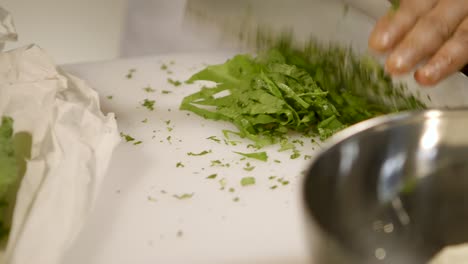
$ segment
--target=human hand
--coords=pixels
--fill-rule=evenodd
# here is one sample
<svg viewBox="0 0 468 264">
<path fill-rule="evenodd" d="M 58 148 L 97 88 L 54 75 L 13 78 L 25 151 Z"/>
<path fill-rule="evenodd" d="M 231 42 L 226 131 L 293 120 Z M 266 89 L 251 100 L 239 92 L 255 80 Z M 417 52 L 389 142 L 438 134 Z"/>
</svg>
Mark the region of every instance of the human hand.
<svg viewBox="0 0 468 264">
<path fill-rule="evenodd" d="M 369 47 L 375 51 L 383 53 L 390 52 L 386 65 L 386 70 L 393 75 L 401 75 L 409 72 L 425 59 L 429 60 L 415 72 L 415 78 L 420 84 L 428 86 L 434 85 L 446 77 L 462 68 L 468 61 L 468 0 L 401 0 L 398 9 L 392 10 L 378 21 L 369 39 Z"/>
</svg>

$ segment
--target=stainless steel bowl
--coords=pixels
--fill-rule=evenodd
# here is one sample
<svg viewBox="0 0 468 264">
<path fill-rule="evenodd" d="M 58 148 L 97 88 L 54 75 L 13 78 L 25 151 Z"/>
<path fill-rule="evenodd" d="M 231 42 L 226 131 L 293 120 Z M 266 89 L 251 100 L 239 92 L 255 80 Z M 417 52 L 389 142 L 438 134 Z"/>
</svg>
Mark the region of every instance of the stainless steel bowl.
<svg viewBox="0 0 468 264">
<path fill-rule="evenodd" d="M 356 264 L 379 263 L 413 264 L 426 263 L 445 246 L 468 242 L 468 110 L 431 110 L 379 117 L 356 125 L 342 132 L 332 139 L 329 146 L 315 159 L 305 179 L 303 194 L 307 223 L 312 246 L 312 264 L 333 264 L 337 263 Z"/>
</svg>

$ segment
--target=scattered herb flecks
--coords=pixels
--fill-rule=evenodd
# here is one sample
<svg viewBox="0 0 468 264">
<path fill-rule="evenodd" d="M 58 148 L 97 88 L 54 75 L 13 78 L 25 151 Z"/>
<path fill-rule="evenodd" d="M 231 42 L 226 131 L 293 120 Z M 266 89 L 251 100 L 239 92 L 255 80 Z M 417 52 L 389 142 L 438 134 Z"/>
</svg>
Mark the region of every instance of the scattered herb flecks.
<svg viewBox="0 0 468 264">
<path fill-rule="evenodd" d="M 120 135 L 123 139 L 124 138 L 126 142 L 130 142 L 135 141 L 135 140 L 136 139 L 131 136 L 127 134 L 125 134 L 121 132 Z"/>
<path fill-rule="evenodd" d="M 177 168 L 182 168 L 186 166 L 181 162 L 177 162 L 176 167 Z"/>
<path fill-rule="evenodd" d="M 114 96 L 110 95 L 106 97 L 108 100 L 112 100 L 114 98 L 112 97 Z"/>
<path fill-rule="evenodd" d="M 207 175 L 206 179 L 215 179 L 217 176 L 217 174 L 212 174 L 208 176 Z"/>
<path fill-rule="evenodd" d="M 219 139 L 215 136 L 211 136 L 206 139 L 211 140 L 217 143 L 221 143 L 221 140 Z"/>
<path fill-rule="evenodd" d="M 211 151 L 213 150 L 205 150 L 199 153 L 188 152 L 187 155 L 190 156 L 201 156 L 206 155 L 213 152 Z"/>
<path fill-rule="evenodd" d="M 180 82 L 181 81 L 170 79 L 172 78 L 169 78 L 167 79 L 168 83 L 172 84 L 172 85 L 177 87 L 183 84 Z"/>
<path fill-rule="evenodd" d="M 256 159 L 262 161 L 266 161 L 268 160 L 268 156 L 266 152 L 247 153 L 237 152 L 233 152 L 235 153 L 243 156 L 249 158 Z"/>
<path fill-rule="evenodd" d="M 161 93 L 164 94 L 169 94 L 173 92 L 166 90 L 162 90 Z"/>
<path fill-rule="evenodd" d="M 142 89 L 144 90 L 144 91 L 148 93 L 154 93 L 156 90 L 149 86 Z"/>
<path fill-rule="evenodd" d="M 128 74 L 127 72 L 126 78 L 129 79 L 133 78 L 133 75 L 136 71 L 136 69 L 132 69 L 134 68 L 130 69 L 129 68 Z"/>
<path fill-rule="evenodd" d="M 246 177 L 242 178 L 240 182 L 241 184 L 241 186 L 246 186 L 253 185 L 257 182 L 256 181 L 254 177 Z"/>
<path fill-rule="evenodd" d="M 151 111 L 154 111 L 155 100 L 152 100 L 146 99 L 141 103 L 141 107 L 142 106 L 146 108 Z"/>
<path fill-rule="evenodd" d="M 173 195 L 174 198 L 181 200 L 189 199 L 193 197 L 194 195 L 194 193 L 183 193 L 185 194 L 177 195 Z"/>
</svg>

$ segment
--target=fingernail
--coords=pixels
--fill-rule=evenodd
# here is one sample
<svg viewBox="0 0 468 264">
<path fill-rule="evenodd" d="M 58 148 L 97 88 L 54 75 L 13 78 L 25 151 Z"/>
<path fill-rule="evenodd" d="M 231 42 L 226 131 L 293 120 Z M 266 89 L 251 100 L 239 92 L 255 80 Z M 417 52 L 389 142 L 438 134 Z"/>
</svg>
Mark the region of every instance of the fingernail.
<svg viewBox="0 0 468 264">
<path fill-rule="evenodd" d="M 400 73 L 407 71 L 408 66 L 410 59 L 410 53 L 406 52 L 398 52 L 391 55 L 390 56 L 388 60 L 388 66 L 390 70 L 395 72 Z"/>
<path fill-rule="evenodd" d="M 440 67 L 436 64 L 428 64 L 419 70 L 420 74 L 427 80 L 431 82 L 435 82 L 439 80 L 440 76 Z"/>
<path fill-rule="evenodd" d="M 377 37 L 377 43 L 383 48 L 387 48 L 389 46 L 390 40 L 390 33 L 388 32 L 382 32 L 384 33 L 380 33 Z"/>
</svg>

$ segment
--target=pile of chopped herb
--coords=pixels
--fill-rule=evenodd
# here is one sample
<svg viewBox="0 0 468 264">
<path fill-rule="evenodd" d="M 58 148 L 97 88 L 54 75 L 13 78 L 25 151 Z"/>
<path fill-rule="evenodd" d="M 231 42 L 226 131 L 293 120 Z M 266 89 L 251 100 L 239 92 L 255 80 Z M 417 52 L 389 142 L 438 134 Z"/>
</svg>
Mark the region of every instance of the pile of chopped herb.
<svg viewBox="0 0 468 264">
<path fill-rule="evenodd" d="M 249 55 L 238 55 L 223 64 L 210 66 L 192 76 L 187 82 L 202 81 L 211 81 L 217 84 L 212 88 L 203 87 L 200 91 L 185 97 L 179 109 L 190 111 L 207 119 L 229 121 L 238 128 L 238 135 L 253 140 L 258 147 L 280 142 L 288 132 L 295 131 L 311 136 L 318 136 L 323 140 L 343 129 L 358 122 L 381 115 L 405 110 L 422 109 L 426 106 L 413 96 L 407 95 L 406 86 L 394 83 L 377 62 L 369 57 L 359 56 L 349 49 L 333 45 L 325 46 L 312 41 L 302 49 L 296 49 L 287 41 L 262 52 L 256 58 Z"/>
</svg>

